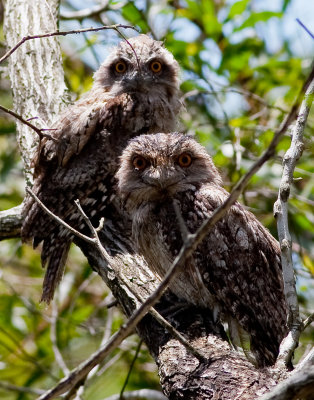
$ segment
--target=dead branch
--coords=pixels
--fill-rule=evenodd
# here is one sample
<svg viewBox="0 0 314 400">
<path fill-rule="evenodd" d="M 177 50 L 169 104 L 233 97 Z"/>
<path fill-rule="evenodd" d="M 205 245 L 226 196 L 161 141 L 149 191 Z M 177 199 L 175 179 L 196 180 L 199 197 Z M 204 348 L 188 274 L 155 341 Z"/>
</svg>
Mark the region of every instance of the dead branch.
<svg viewBox="0 0 314 400">
<path fill-rule="evenodd" d="M 295 279 L 292 258 L 292 253 L 291 238 L 288 225 L 288 201 L 290 193 L 290 188 L 293 181 L 293 175 L 296 164 L 302 154 L 304 146 L 303 141 L 303 135 L 308 115 L 313 101 L 314 93 L 314 80 L 312 80 L 305 93 L 295 125 L 292 130 L 292 138 L 290 147 L 287 151 L 283 159 L 283 171 L 279 191 L 278 198 L 274 205 L 274 214 L 277 220 L 277 226 L 280 245 L 285 295 L 290 314 L 290 331 L 288 335 L 283 341 L 281 345 L 277 363 L 283 363 L 287 364 L 291 359 L 294 350 L 297 346 L 302 327 L 302 323 L 299 314 L 299 308 L 295 284 Z"/>
</svg>

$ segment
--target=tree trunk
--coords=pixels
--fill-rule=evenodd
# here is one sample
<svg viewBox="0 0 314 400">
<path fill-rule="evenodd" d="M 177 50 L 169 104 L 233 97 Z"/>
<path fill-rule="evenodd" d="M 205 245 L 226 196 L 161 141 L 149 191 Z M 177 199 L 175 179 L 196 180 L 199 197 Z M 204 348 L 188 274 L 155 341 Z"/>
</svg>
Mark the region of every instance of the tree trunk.
<svg viewBox="0 0 314 400">
<path fill-rule="evenodd" d="M 8 68 L 12 86 L 14 103 L 14 111 L 25 119 L 36 118 L 32 123 L 40 128 L 49 128 L 52 121 L 60 112 L 65 104 L 67 90 L 65 84 L 60 45 L 57 37 L 39 38 L 27 41 L 16 50 L 8 59 Z M 59 0 L 33 0 L 29 1 L 21 0 L 7 0 L 5 4 L 4 25 L 5 38 L 8 49 L 13 47 L 24 37 L 31 35 L 56 31 L 59 6 Z M 32 184 L 32 173 L 30 165 L 39 140 L 36 133 L 21 122 L 17 120 L 17 135 L 21 153 L 24 162 L 25 176 L 27 184 Z"/>
</svg>

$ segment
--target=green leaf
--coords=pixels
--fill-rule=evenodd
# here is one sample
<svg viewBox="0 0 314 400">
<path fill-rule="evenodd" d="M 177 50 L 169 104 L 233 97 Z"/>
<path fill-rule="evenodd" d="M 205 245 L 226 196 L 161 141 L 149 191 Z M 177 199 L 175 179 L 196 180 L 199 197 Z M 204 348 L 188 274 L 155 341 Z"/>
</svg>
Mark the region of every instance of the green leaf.
<svg viewBox="0 0 314 400">
<path fill-rule="evenodd" d="M 245 11 L 250 0 L 240 0 L 242 1 L 238 1 L 231 6 L 228 16 L 228 19 L 231 19 L 237 15 L 239 15 L 243 13 Z"/>
<path fill-rule="evenodd" d="M 282 12 L 262 11 L 264 12 L 253 13 L 238 27 L 234 29 L 234 32 L 242 30 L 242 29 L 255 26 L 256 23 L 261 22 L 265 22 L 274 17 L 278 18 L 282 17 L 283 13 Z"/>
<path fill-rule="evenodd" d="M 206 33 L 210 38 L 214 35 L 221 33 L 222 26 L 220 22 L 219 22 L 217 18 L 217 14 L 212 0 L 202 0 L 202 21 L 204 29 Z"/>
</svg>

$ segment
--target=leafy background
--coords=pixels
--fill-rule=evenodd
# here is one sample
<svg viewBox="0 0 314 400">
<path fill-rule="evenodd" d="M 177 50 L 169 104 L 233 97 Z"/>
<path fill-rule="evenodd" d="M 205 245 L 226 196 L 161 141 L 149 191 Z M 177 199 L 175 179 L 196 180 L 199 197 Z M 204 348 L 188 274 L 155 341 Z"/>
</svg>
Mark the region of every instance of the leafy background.
<svg viewBox="0 0 314 400">
<path fill-rule="evenodd" d="M 155 38 L 163 41 L 179 62 L 182 70 L 182 94 L 187 108 L 182 112 L 179 130 L 194 135 L 205 145 L 223 175 L 226 187 L 229 191 L 269 144 L 274 132 L 291 106 L 310 68 L 313 54 L 313 40 L 294 18 L 298 17 L 313 32 L 314 6 L 305 0 L 242 1 L 207 0 L 107 1 L 104 12 L 86 20 L 64 19 L 73 11 L 97 5 L 96 1 L 61 1 L 60 28 L 65 30 L 116 23 L 127 23 L 135 26 L 143 33 L 149 33 Z M 49 307 L 39 304 L 43 274 L 38 253 L 16 239 L 0 243 L 0 398 L 6 400 L 35 398 L 35 393 L 21 391 L 21 387 L 28 390 L 49 388 L 64 375 L 55 355 L 57 345 L 68 368 L 72 368 L 85 359 L 118 328 L 124 318 L 115 305 L 110 293 L 98 276 L 93 273 L 79 250 L 73 247 L 67 266 L 67 270 L 55 303 Z M 293 253 L 302 317 L 308 316 L 314 310 L 313 215 L 313 142 L 314 116 L 312 111 L 305 132 L 305 151 L 297 166 L 289 206 L 289 224 L 293 242 Z M 104 31 L 98 34 L 89 34 L 61 37 L 67 86 L 75 99 L 92 86 L 92 75 L 110 50 L 121 39 L 114 31 Z M 282 158 L 290 143 L 289 132 L 278 145 L 276 156 L 255 175 L 240 199 L 277 238 L 276 227 L 272 212 L 280 181 Z M 16 142 L 14 121 L 2 113 L 0 117 L 0 211 L 20 204 L 24 195 L 24 184 L 22 166 Z M 86 384 L 82 399 L 98 400 L 120 392 L 139 344 L 138 336 L 132 335 L 95 371 Z M 142 344 L 126 389 L 159 388 L 155 364 Z M 6 70 L 2 67 L 0 79 L 0 104 L 12 108 L 12 96 Z M 313 324 L 303 334 L 295 357 L 297 361 L 314 341 Z M 129 30 L 123 32 L 127 37 L 135 34 Z"/>
</svg>

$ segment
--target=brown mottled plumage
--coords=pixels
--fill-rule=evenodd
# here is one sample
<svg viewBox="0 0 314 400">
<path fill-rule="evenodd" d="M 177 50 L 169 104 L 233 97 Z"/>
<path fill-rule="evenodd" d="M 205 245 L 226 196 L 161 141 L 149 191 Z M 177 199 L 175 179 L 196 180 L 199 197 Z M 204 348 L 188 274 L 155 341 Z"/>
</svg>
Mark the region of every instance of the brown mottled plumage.
<svg viewBox="0 0 314 400">
<path fill-rule="evenodd" d="M 35 170 L 33 191 L 48 208 L 75 228 L 80 229 L 85 226 L 74 203 L 75 198 L 79 200 L 87 214 L 99 220 L 113 194 L 113 178 L 121 151 L 131 137 L 144 133 L 150 133 L 162 130 L 169 132 L 175 128 L 177 114 L 180 108 L 178 75 L 179 67 L 171 54 L 163 46 L 161 42 L 155 41 L 143 34 L 126 42 L 122 41 L 111 53 L 95 74 L 93 87 L 87 94 L 64 112 L 53 126 L 52 139 L 42 138 L 34 163 Z M 24 209 L 25 218 L 22 230 L 22 239 L 27 240 L 32 239 L 34 247 L 43 241 L 41 257 L 43 266 L 48 265 L 45 277 L 42 300 L 49 302 L 52 298 L 56 286 L 62 277 L 64 266 L 73 236 L 48 216 L 31 197 L 27 197 Z"/>
<path fill-rule="evenodd" d="M 278 243 L 253 215 L 236 202 L 222 219 L 217 223 L 187 262 L 184 269 L 169 288 L 177 295 L 198 306 L 209 308 L 229 324 L 231 338 L 235 341 L 249 335 L 254 361 L 260 366 L 271 364 L 275 361 L 281 341 L 287 332 L 287 310 L 283 290 L 281 271 L 280 251 Z M 134 240 L 140 253 L 144 256 L 150 268 L 163 277 L 183 245 L 179 227 L 173 206 L 173 201 L 177 202 L 189 232 L 195 232 L 200 226 L 227 197 L 228 193 L 221 187 L 221 178 L 209 155 L 203 147 L 190 137 L 179 134 L 145 135 L 132 139 L 122 154 L 120 167 L 117 173 L 118 191 L 132 217 L 132 228 Z"/>
</svg>

